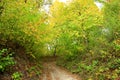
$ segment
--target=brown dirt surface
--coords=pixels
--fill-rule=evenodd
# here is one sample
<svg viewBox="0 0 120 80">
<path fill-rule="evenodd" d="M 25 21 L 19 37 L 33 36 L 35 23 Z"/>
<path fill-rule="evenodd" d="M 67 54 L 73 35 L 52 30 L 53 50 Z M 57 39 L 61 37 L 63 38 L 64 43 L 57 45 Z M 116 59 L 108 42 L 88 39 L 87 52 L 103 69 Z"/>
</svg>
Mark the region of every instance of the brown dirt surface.
<svg viewBox="0 0 120 80">
<path fill-rule="evenodd" d="M 48 58 L 44 59 L 43 63 L 44 61 L 43 65 L 44 69 L 43 67 L 43 72 L 41 76 L 40 80 L 81 80 L 79 76 L 75 74 L 73 74 L 67 70 L 62 67 L 57 66 L 56 63 L 56 59 L 52 57 L 50 58 L 52 59 Z"/>
</svg>

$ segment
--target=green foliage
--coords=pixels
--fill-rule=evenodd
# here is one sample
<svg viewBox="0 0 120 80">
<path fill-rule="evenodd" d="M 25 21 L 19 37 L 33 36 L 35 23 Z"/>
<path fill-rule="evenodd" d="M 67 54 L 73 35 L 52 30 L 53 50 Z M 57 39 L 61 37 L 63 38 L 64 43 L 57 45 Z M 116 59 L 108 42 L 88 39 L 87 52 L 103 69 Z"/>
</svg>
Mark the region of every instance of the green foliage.
<svg viewBox="0 0 120 80">
<path fill-rule="evenodd" d="M 30 73 L 35 72 L 35 74 L 39 76 L 42 72 L 40 69 L 42 69 L 42 66 L 39 64 L 35 65 L 37 66 L 33 66 L 28 69 L 29 74 L 32 74 Z"/>
<path fill-rule="evenodd" d="M 60 24 L 61 33 L 61 35 L 59 31 L 59 35 L 60 34 L 58 38 L 60 40 L 58 44 L 62 45 L 62 47 L 57 48 L 62 50 L 61 52 L 64 56 L 62 60 L 64 61 L 59 61 L 58 64 L 63 66 L 75 73 L 79 73 L 82 76 L 83 80 L 87 79 L 88 80 L 113 80 L 118 79 L 120 75 L 119 71 L 120 71 L 119 65 L 120 63 L 119 64 L 120 53 L 119 55 L 120 49 L 120 24 L 120 5 L 119 0 L 110 0 L 110 2 L 104 2 L 104 5 L 103 12 L 99 12 L 95 7 L 95 5 L 91 2 L 93 1 L 84 0 L 86 1 L 78 0 L 69 5 L 67 10 L 66 8 L 67 14 L 67 15 L 63 14 L 66 16 L 70 16 L 65 19 L 63 17 L 64 23 L 65 24 Z"/>
<path fill-rule="evenodd" d="M 0 4 L 0 41 L 1 41 L 0 45 L 10 45 L 10 47 L 14 45 L 17 47 L 16 45 L 18 44 L 21 46 L 23 46 L 28 54 L 35 59 L 39 57 L 42 53 L 45 54 L 55 55 L 62 56 L 61 60 L 58 65 L 61 65 L 72 71 L 72 72 L 80 74 L 84 79 L 92 80 L 113 80 L 117 79 L 120 75 L 120 53 L 120 5 L 119 0 L 111 0 L 107 2 L 105 2 L 102 0 L 94 0 L 103 2 L 104 6 L 103 10 L 99 11 L 93 0 L 73 0 L 73 2 L 66 4 L 62 3 L 57 0 L 54 2 L 50 9 L 50 11 L 49 15 L 47 15 L 39 10 L 37 1 L 30 0 L 26 2 L 23 0 L 2 0 Z M 36 71 L 36 67 L 31 67 L 29 71 L 29 72 L 34 71 L 39 74 L 40 73 Z M 0 67 L 2 71 L 2 67 L 0 66 Z M 1 54 L 3 54 L 3 52 L 0 53 Z"/>
<path fill-rule="evenodd" d="M 92 0 L 88 0 L 84 1 L 80 0 L 76 0 L 74 1 L 68 5 L 67 6 L 61 3 L 57 2 L 54 3 L 51 9 L 51 15 L 53 16 L 50 16 L 50 25 L 53 26 L 53 30 L 57 31 L 56 32 L 52 34 L 58 34 L 53 37 L 53 39 L 56 43 L 54 44 L 58 46 L 57 47 L 56 53 L 59 55 L 72 55 L 79 54 L 79 53 L 83 54 L 88 51 L 89 45 L 88 47 L 89 43 L 88 42 L 90 41 L 91 47 L 93 44 L 95 45 L 92 40 L 94 40 L 97 37 L 93 37 L 97 35 L 94 34 L 100 35 L 100 33 L 97 33 L 99 32 L 94 30 L 99 30 L 101 28 L 100 25 L 102 22 L 101 13 L 100 13 Z M 58 8 L 57 11 L 56 13 L 56 8 Z M 90 40 L 88 39 L 92 39 Z M 92 37 L 94 38 L 91 38 Z"/>
<path fill-rule="evenodd" d="M 23 74 L 19 72 L 16 72 L 12 74 L 12 79 L 15 80 L 21 80 L 21 78 Z"/>
<path fill-rule="evenodd" d="M 6 49 L 2 49 L 1 51 L 0 49 L 0 72 L 4 72 L 7 68 L 14 65 L 15 63 L 15 62 L 12 56 L 14 54 L 12 53 L 8 53 L 10 52 Z"/>
<path fill-rule="evenodd" d="M 27 53 L 30 54 L 34 54 L 31 57 L 34 55 L 38 55 L 37 56 L 41 55 L 40 52 L 42 53 L 43 48 L 44 50 L 44 45 L 45 37 L 47 33 L 46 30 L 47 32 L 46 23 L 45 25 L 46 16 L 45 14 L 39 11 L 39 7 L 37 7 L 37 4 L 39 3 L 35 2 L 39 0 L 30 0 L 25 3 L 25 0 L 2 0 L 0 3 L 0 4 L 3 8 L 3 10 L 0 16 L 0 41 L 2 41 L 1 45 L 8 45 L 11 47 L 18 45 L 24 47 Z M 13 43 L 13 45 L 10 45 L 7 43 Z"/>
</svg>

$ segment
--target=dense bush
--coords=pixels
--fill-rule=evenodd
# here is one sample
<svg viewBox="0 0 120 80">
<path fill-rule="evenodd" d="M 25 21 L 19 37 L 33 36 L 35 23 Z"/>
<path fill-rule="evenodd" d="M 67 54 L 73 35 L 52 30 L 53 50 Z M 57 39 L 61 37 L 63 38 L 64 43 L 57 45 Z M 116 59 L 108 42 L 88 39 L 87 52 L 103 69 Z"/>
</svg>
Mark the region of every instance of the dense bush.
<svg viewBox="0 0 120 80">
<path fill-rule="evenodd" d="M 32 1 L 34 0 L 30 0 L 26 2 L 23 0 L 3 0 L 0 3 L 0 7 L 1 5 L 2 9 L 0 9 L 1 12 L 0 17 L 0 37 L 1 45 L 9 45 L 7 46 L 17 48 L 17 46 L 21 46 L 25 48 L 27 52 L 27 53 L 31 54 L 35 53 L 34 54 L 40 55 L 40 51 L 42 54 L 42 51 L 44 47 L 44 38 L 46 35 L 47 34 L 46 31 L 47 30 L 45 26 L 47 25 L 44 23 L 46 16 L 45 14 L 39 11 L 39 6 L 37 5 L 41 2 L 35 2 L 38 0 Z"/>
<path fill-rule="evenodd" d="M 70 7 L 60 7 L 66 10 L 62 13 L 56 13 L 56 16 L 61 15 L 59 16 L 63 16 L 64 14 L 64 18 L 62 17 L 59 18 L 64 20 L 60 23 L 57 23 L 57 25 L 56 29 L 58 30 L 58 25 L 60 29 L 60 32 L 57 34 L 61 34 L 57 37 L 57 50 L 59 54 L 63 54 L 63 61 L 64 62 L 60 61 L 57 63 L 65 67 L 73 72 L 78 73 L 83 77 L 83 80 L 87 79 L 100 80 L 114 80 L 120 77 L 120 69 L 119 65 L 120 61 L 120 53 L 119 55 L 120 49 L 120 40 L 119 42 L 120 36 L 119 37 L 120 29 L 120 5 L 119 0 L 112 0 L 109 2 L 103 2 L 104 6 L 104 7 L 101 12 L 97 10 L 97 9 L 93 3 L 93 1 L 91 0 L 81 1 L 83 0 L 76 0 L 73 3 L 68 5 Z M 54 12 L 53 19 L 55 15 L 55 13 Z"/>
</svg>

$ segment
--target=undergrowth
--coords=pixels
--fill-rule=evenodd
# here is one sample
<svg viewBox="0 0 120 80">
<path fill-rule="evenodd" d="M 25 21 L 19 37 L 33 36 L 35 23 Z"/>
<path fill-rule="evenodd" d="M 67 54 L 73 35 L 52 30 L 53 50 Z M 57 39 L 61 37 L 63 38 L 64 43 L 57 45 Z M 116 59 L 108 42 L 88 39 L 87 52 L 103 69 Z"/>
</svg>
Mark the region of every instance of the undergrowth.
<svg viewBox="0 0 120 80">
<path fill-rule="evenodd" d="M 7 49 L 4 49 L 0 50 L 0 72 L 5 72 L 3 71 L 8 70 L 6 69 L 12 66 L 15 65 L 15 61 L 12 55 L 15 53 L 11 52 L 10 53 Z"/>
</svg>

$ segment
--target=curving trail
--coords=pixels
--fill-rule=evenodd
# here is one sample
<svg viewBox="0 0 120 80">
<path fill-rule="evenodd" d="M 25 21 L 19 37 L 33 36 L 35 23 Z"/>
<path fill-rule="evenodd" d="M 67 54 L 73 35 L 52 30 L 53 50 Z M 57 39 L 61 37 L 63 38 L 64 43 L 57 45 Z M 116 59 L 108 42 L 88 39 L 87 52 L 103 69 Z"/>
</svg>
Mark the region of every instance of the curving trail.
<svg viewBox="0 0 120 80">
<path fill-rule="evenodd" d="M 76 75 L 69 72 L 65 69 L 62 68 L 55 65 L 55 62 L 47 62 L 42 65 L 44 66 L 43 73 L 40 80 L 82 80 L 79 78 L 80 77 Z"/>
</svg>

